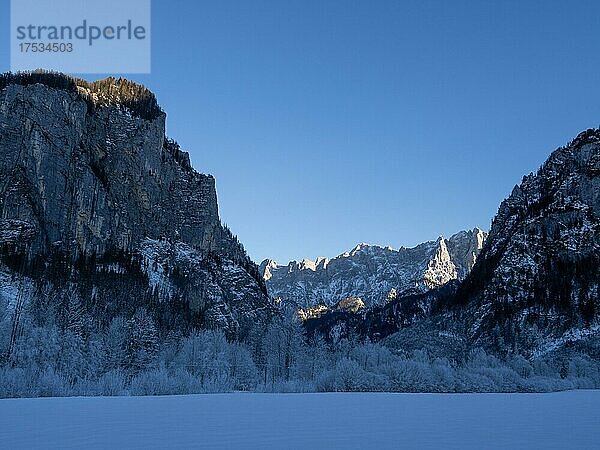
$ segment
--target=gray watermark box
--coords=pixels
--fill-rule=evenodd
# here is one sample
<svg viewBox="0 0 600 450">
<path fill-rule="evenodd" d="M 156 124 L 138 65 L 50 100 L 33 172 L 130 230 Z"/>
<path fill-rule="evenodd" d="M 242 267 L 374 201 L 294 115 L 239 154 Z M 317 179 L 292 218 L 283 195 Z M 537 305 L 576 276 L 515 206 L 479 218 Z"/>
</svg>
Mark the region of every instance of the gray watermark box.
<svg viewBox="0 0 600 450">
<path fill-rule="evenodd" d="M 43 69 L 58 71 L 66 73 L 124 73 L 151 73 L 151 0 L 104 0 L 100 1 L 80 0 L 11 0 L 11 71 L 21 71 Z"/>
</svg>

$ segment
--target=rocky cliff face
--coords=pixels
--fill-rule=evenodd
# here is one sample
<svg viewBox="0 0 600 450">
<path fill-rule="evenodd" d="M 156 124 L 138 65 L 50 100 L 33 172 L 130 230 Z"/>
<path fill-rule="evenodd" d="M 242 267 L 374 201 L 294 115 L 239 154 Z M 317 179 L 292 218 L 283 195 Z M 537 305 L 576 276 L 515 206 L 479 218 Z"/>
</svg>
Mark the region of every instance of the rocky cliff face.
<svg viewBox="0 0 600 450">
<path fill-rule="evenodd" d="M 585 336 L 597 329 L 600 270 L 600 130 L 593 129 L 582 133 L 568 145 L 553 152 L 537 173 L 526 176 L 501 205 L 481 254 L 472 272 L 460 288 L 454 301 L 454 311 L 464 311 L 467 335 L 477 342 L 497 347 L 545 351 L 561 340 L 574 341 L 576 336 Z"/>
<path fill-rule="evenodd" d="M 401 248 L 395 251 L 391 248 L 359 244 L 351 251 L 332 259 L 319 258 L 315 261 L 290 262 L 287 266 L 280 266 L 270 260 L 263 261 L 260 267 L 261 272 L 267 284 L 269 295 L 303 308 L 318 305 L 334 306 L 346 298 L 360 298 L 367 307 L 382 304 L 407 295 L 422 293 L 442 286 L 452 280 L 463 280 L 473 266 L 487 234 L 476 227 L 474 230 L 460 232 L 447 239 L 441 237 L 437 240 L 424 243 L 412 248 Z"/>
<path fill-rule="evenodd" d="M 164 303 L 174 302 L 181 311 L 182 326 L 218 326 L 235 333 L 257 317 L 268 305 L 264 284 L 239 242 L 219 221 L 214 177 L 196 172 L 190 165 L 189 156 L 165 136 L 165 115 L 156 104 L 152 94 L 139 86 L 124 80 L 109 79 L 93 84 L 60 75 L 32 75 L 23 77 L 3 77 L 0 93 L 0 245 L 3 250 L 3 272 L 24 276 L 36 283 L 49 283 L 58 291 L 67 283 L 73 283 L 97 310 L 111 309 L 116 297 L 122 305 L 158 305 L 155 309 L 168 309 Z"/>
<path fill-rule="evenodd" d="M 306 328 L 311 331 L 317 331 L 330 339 L 358 335 L 379 339 L 390 335 L 395 347 L 406 349 L 405 342 L 412 341 L 413 349 L 422 348 L 441 356 L 447 355 L 448 349 L 482 347 L 501 354 L 519 353 L 533 358 L 553 352 L 560 355 L 573 349 L 595 357 L 599 356 L 600 323 L 600 130 L 593 129 L 582 133 L 569 144 L 556 150 L 536 173 L 524 177 L 522 182 L 500 206 L 489 233 L 472 269 L 461 283 L 448 283 L 443 287 L 420 294 L 400 296 L 384 305 L 368 308 L 358 314 L 331 308 L 306 318 Z M 470 239 L 471 244 L 452 245 L 453 237 L 447 244 L 448 253 L 468 265 L 473 263 L 471 243 L 481 248 L 479 240 Z M 445 267 L 439 250 L 432 259 L 435 267 Z M 454 242 L 464 242 L 463 237 Z"/>
</svg>

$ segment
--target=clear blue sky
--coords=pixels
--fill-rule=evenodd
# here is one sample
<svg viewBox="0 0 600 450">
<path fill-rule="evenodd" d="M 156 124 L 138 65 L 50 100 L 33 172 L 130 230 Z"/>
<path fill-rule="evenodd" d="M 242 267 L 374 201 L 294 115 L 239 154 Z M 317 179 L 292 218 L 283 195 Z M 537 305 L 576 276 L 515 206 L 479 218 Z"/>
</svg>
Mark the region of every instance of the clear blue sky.
<svg viewBox="0 0 600 450">
<path fill-rule="evenodd" d="M 600 3 L 592 1 L 559 2 L 539 1 L 364 1 L 157 1 L 153 1 L 153 74 L 133 77 L 153 90 L 168 115 L 168 133 L 189 151 L 195 168 L 216 176 L 222 220 L 238 235 L 255 261 L 271 257 L 281 262 L 320 255 L 334 256 L 361 242 L 408 246 L 477 225 L 487 230 L 500 202 L 525 173 L 535 170 L 554 148 L 565 143 L 581 130 L 600 124 Z M 4 69 L 8 69 L 8 32 L 1 53 Z M 6 0 L 0 25 L 8 27 L 8 6 Z"/>
</svg>

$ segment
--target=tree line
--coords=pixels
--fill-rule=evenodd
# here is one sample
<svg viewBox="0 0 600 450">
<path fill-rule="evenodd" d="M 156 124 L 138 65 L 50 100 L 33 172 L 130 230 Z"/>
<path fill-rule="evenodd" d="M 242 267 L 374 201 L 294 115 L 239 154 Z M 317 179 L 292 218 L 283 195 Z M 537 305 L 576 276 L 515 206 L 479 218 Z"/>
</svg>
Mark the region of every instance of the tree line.
<svg viewBox="0 0 600 450">
<path fill-rule="evenodd" d="M 163 112 L 158 103 L 154 94 L 144 86 L 123 78 L 110 77 L 92 82 L 60 73 L 42 70 L 30 72 L 4 73 L 0 75 L 0 91 L 11 85 L 20 85 L 24 86 L 41 84 L 51 88 L 63 90 L 79 96 L 87 103 L 89 111 L 93 112 L 95 108 L 107 106 L 123 106 L 134 115 L 146 120 L 153 120 L 160 116 Z"/>
</svg>

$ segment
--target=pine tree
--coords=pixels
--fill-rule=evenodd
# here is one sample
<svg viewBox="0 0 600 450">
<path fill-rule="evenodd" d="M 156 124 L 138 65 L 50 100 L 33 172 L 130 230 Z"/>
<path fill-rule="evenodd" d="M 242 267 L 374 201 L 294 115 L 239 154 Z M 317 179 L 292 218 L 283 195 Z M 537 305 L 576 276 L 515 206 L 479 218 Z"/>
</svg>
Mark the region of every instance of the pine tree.
<svg viewBox="0 0 600 450">
<path fill-rule="evenodd" d="M 126 322 L 125 331 L 124 354 L 124 367 L 132 374 L 136 374 L 148 366 L 156 356 L 158 352 L 158 334 L 154 322 L 147 312 L 145 308 L 139 308 L 133 317 Z"/>
</svg>

